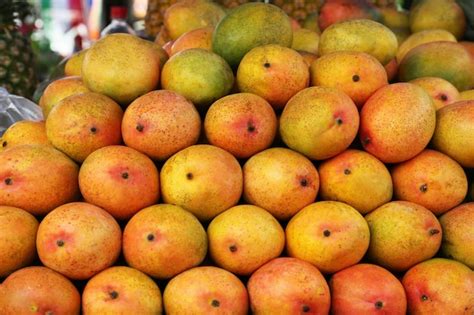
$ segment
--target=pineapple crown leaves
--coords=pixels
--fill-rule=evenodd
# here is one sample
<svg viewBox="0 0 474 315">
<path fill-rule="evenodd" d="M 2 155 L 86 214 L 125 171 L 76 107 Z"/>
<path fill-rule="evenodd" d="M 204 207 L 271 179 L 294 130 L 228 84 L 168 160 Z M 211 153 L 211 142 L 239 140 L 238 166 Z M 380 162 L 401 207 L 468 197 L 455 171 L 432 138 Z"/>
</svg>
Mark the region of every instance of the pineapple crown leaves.
<svg viewBox="0 0 474 315">
<path fill-rule="evenodd" d="M 18 21 L 24 21 L 26 17 L 33 14 L 33 10 L 31 4 L 26 0 L 0 0 L 0 26 L 16 25 Z"/>
</svg>

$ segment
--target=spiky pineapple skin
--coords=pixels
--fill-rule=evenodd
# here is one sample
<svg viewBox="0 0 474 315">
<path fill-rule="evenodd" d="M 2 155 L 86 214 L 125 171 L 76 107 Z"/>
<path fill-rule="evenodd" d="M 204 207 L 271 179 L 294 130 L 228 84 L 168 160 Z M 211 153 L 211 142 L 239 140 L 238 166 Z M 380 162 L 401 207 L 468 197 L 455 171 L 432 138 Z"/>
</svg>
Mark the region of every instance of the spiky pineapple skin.
<svg viewBox="0 0 474 315">
<path fill-rule="evenodd" d="M 29 38 L 25 36 L 17 29 L 13 26 L 0 28 L 0 86 L 4 87 L 9 93 L 26 97 L 31 98 L 36 86 L 36 80 L 34 68 L 34 58 Z"/>
</svg>

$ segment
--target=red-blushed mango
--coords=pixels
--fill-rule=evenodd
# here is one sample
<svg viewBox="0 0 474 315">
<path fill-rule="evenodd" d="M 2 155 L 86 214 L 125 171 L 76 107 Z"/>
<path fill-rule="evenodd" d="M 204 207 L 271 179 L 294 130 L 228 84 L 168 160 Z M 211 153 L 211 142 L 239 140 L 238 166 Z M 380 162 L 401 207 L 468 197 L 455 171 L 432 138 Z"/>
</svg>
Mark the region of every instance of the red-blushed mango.
<svg viewBox="0 0 474 315">
<path fill-rule="evenodd" d="M 18 121 L 12 125 L 6 130 L 1 138 L 0 142 L 1 144 L 0 148 L 0 152 L 9 148 L 20 145 L 29 144 L 47 145 L 51 145 L 46 134 L 45 121 L 37 121 L 21 120 L 23 121 Z"/>
<path fill-rule="evenodd" d="M 361 214 L 365 214 L 390 201 L 392 197 L 393 190 L 392 179 L 388 170 L 384 164 L 372 155 L 363 151 L 355 150 L 347 150 L 337 156 L 325 161 L 319 166 L 320 182 L 320 195 L 323 200 L 331 200 L 344 202 L 358 210 Z"/>
<path fill-rule="evenodd" d="M 391 273 L 387 270 L 379 266 L 371 264 L 358 264 L 337 272 L 332 276 L 329 282 L 331 291 L 331 309 L 334 314 L 378 314 L 382 312 L 386 314 L 401 315 L 406 314 L 407 304 L 404 288 L 399 280 Z"/>
<path fill-rule="evenodd" d="M 199 48 L 192 48 L 181 52 L 172 56 L 166 63 L 163 68 L 161 82 L 163 89 L 174 91 L 182 95 L 200 109 L 206 109 L 214 101 L 228 94 L 233 86 L 234 80 L 233 72 L 225 60 L 218 55 L 210 51 Z"/>
<path fill-rule="evenodd" d="M 446 80 L 453 84 L 460 92 L 474 87 L 474 60 L 466 49 L 460 44 L 453 42 L 441 41 L 443 42 L 432 42 L 421 45 L 414 48 L 408 52 L 399 65 L 399 79 L 402 81 L 409 81 L 423 77 L 438 77 Z"/>
<path fill-rule="evenodd" d="M 249 93 L 237 93 L 222 98 L 213 103 L 207 112 L 204 123 L 204 128 L 206 136 L 210 144 L 217 146 L 229 152 L 238 158 L 247 158 L 269 147 L 272 143 L 276 135 L 278 123 L 277 118 L 273 109 L 267 101 L 257 95 Z"/>
<path fill-rule="evenodd" d="M 314 54 L 318 54 L 319 38 L 319 34 L 316 32 L 308 29 L 302 28 L 293 31 L 293 39 L 292 43 L 291 48 L 298 51 L 305 51 Z"/>
<path fill-rule="evenodd" d="M 388 84 L 387 77 L 387 72 L 377 59 L 365 53 L 360 52 L 342 51 L 327 54 L 321 57 L 311 64 L 310 73 L 311 71 L 311 85 L 336 88 L 347 94 L 354 102 L 358 108 L 362 107 L 367 99 L 378 89 Z"/>
<path fill-rule="evenodd" d="M 368 258 L 375 263 L 392 271 L 404 271 L 416 264 L 422 261 L 429 259 L 435 255 L 440 247 L 442 236 L 442 232 L 440 224 L 434 214 L 430 211 L 422 206 L 410 202 L 402 201 L 392 201 L 378 208 L 370 213 L 365 217 L 370 229 L 370 245 L 368 251 Z"/>
<path fill-rule="evenodd" d="M 152 46 L 146 41 L 136 36 L 121 33 L 123 34 L 110 34 L 102 38 L 91 46 L 86 53 L 82 65 L 82 77 L 85 84 L 91 91 L 109 96 L 117 102 L 123 105 L 127 105 L 136 98 L 156 88 L 159 82 L 160 74 L 160 60 Z"/>
<path fill-rule="evenodd" d="M 285 107 L 280 118 L 280 132 L 282 139 L 288 147 L 303 154 L 312 159 L 323 160 L 334 156 L 345 150 L 352 142 L 356 136 L 359 125 L 359 114 L 357 108 L 352 100 L 344 93 L 336 88 L 322 87 L 311 87 L 301 91 L 291 98 Z"/>
<path fill-rule="evenodd" d="M 223 269 L 211 266 L 203 266 L 191 269 L 180 274 L 171 280 L 167 285 L 164 291 L 163 298 L 164 306 L 166 314 L 174 315 L 187 314 L 208 314 L 212 315 L 223 314 L 227 314 L 244 315 L 248 314 L 248 293 L 243 283 L 233 274 Z"/>
<path fill-rule="evenodd" d="M 285 246 L 285 233 L 279 222 L 267 211 L 259 207 L 252 205 L 239 205 L 229 209 L 215 217 L 208 226 L 209 248 L 210 256 L 217 265 L 237 275 L 249 275 L 270 260 L 280 256 Z"/>
<path fill-rule="evenodd" d="M 129 313 L 140 314 L 162 314 L 162 298 L 160 290 L 157 284 L 151 279 L 141 272 L 132 268 L 121 266 L 115 266 L 107 269 L 96 275 L 88 281 L 84 289 L 82 297 L 82 310 L 84 314 L 125 314 Z"/>
<path fill-rule="evenodd" d="M 62 275 L 48 268 L 40 266 L 34 266 L 21 269 L 15 272 L 5 279 L 0 287 L 0 314 L 65 314 L 80 315 L 81 298 L 78 291 L 72 282 Z"/>
<path fill-rule="evenodd" d="M 91 204 L 80 202 L 76 202 L 63 205 L 50 212 L 41 222 L 38 229 L 36 244 L 40 260 L 46 266 L 74 280 L 82 280 L 90 278 L 99 272 L 113 265 L 120 254 L 122 233 L 120 227 L 113 217 L 104 210 Z"/>
<path fill-rule="evenodd" d="M 441 78 L 433 77 L 422 77 L 409 82 L 419 86 L 423 88 L 432 98 L 435 106 L 437 110 L 447 105 L 455 102 L 459 100 L 459 91 L 450 82 L 445 80 Z"/>
<path fill-rule="evenodd" d="M 171 56 L 179 52 L 187 49 L 196 48 L 206 49 L 207 50 L 212 51 L 212 36 L 214 29 L 213 27 L 206 27 L 202 28 L 194 29 L 183 34 L 173 42 L 173 44 L 171 47 Z"/>
<path fill-rule="evenodd" d="M 53 107 L 57 105 L 60 101 L 69 96 L 82 93 L 91 92 L 84 84 L 81 78 L 77 76 L 72 76 L 59 79 L 52 82 L 47 86 L 42 95 L 39 101 L 39 106 L 42 108 L 44 119 L 46 119 Z"/>
<path fill-rule="evenodd" d="M 364 19 L 358 20 L 350 20 L 334 24 L 327 28 L 321 35 L 319 45 L 319 55 L 322 56 L 337 51 L 353 51 L 364 52 L 373 56 L 383 65 L 387 64 L 390 60 L 394 58 L 397 52 L 398 44 L 395 34 L 387 27 L 375 21 Z M 377 40 L 373 41 L 375 37 Z"/>
<path fill-rule="evenodd" d="M 291 17 L 288 18 L 290 18 L 292 30 L 295 31 L 301 28 L 301 26 L 299 22 L 295 18 Z"/>
<path fill-rule="evenodd" d="M 444 256 L 463 263 L 472 269 L 474 268 L 474 237 L 472 232 L 472 228 L 474 225 L 474 202 L 462 204 L 442 215 L 439 220 L 443 230 L 443 238 L 441 248 L 441 252 Z"/>
<path fill-rule="evenodd" d="M 462 41 L 458 43 L 460 44 L 470 53 L 471 57 L 473 57 L 474 59 L 474 42 L 470 41 Z"/>
<path fill-rule="evenodd" d="M 474 309 L 474 273 L 470 268 L 459 262 L 452 260 L 440 258 L 435 258 L 419 264 L 410 269 L 403 277 L 402 282 L 406 292 L 408 304 L 408 313 L 413 314 L 457 314 L 468 315 L 473 313 Z"/>
<path fill-rule="evenodd" d="M 184 34 L 195 29 L 206 27 L 215 27 L 226 14 L 224 8 L 218 4 L 212 1 L 202 0 L 185 0 L 174 4 L 165 11 L 164 18 L 164 25 L 171 39 L 175 40 Z"/>
<path fill-rule="evenodd" d="M 34 215 L 44 215 L 60 205 L 76 200 L 79 196 L 78 177 L 79 167 L 65 155 L 57 150 L 49 146 L 39 145 L 20 145 L 4 151 L 0 154 L 0 205 L 17 207 L 25 210 Z"/>
<path fill-rule="evenodd" d="M 367 19 L 380 20 L 380 14 L 376 7 L 369 1 L 365 0 L 329 0 L 324 1 L 319 11 L 319 28 L 324 31 L 329 26 L 339 22 L 357 19 Z"/>
<path fill-rule="evenodd" d="M 81 76 L 82 70 L 82 64 L 86 51 L 87 53 L 87 48 L 73 54 L 67 61 L 64 67 L 64 74 L 67 76 Z"/>
<path fill-rule="evenodd" d="M 443 29 L 448 31 L 453 34 L 457 39 L 462 38 L 466 30 L 466 18 L 463 9 L 457 4 L 455 0 L 422 0 L 415 3 L 410 9 L 409 20 L 411 31 L 414 33 L 429 29 Z"/>
<path fill-rule="evenodd" d="M 434 42 L 442 41 L 457 42 L 457 41 L 454 35 L 447 31 L 442 29 L 430 29 L 411 34 L 400 46 L 399 46 L 396 57 L 398 63 L 400 63 L 408 52 L 414 48 L 423 44 Z"/>
<path fill-rule="evenodd" d="M 296 152 L 286 148 L 276 148 L 268 149 L 253 156 L 245 163 L 243 168 L 244 178 L 244 187 L 243 196 L 246 202 L 262 207 L 268 211 L 279 220 L 288 220 L 300 210 L 315 201 L 319 187 L 319 176 L 316 167 L 304 156 Z"/>
<path fill-rule="evenodd" d="M 287 257 L 280 257 L 270 261 L 253 273 L 247 284 L 251 309 L 254 314 L 313 314 L 324 315 L 329 313 L 330 305 L 330 293 L 328 285 L 325 279 L 319 270 L 311 264 L 300 259 Z"/>
<path fill-rule="evenodd" d="M 254 48 L 245 55 L 240 63 L 237 71 L 236 80 L 239 91 L 256 94 L 262 97 L 266 100 L 276 109 L 282 109 L 291 97 L 308 86 L 309 82 L 309 73 L 308 68 L 300 54 L 294 50 L 289 48 L 276 45 L 265 45 Z"/>
<path fill-rule="evenodd" d="M 121 133 L 121 125 L 123 116 L 123 112 L 119 105 L 107 96 L 96 93 L 88 92 L 70 96 L 64 99 L 54 107 L 46 121 L 46 131 L 49 141 L 58 149 L 66 154 L 77 162 L 83 162 L 89 154 L 100 148 L 110 145 L 120 144 L 122 140 Z"/>
<path fill-rule="evenodd" d="M 167 53 L 168 56 L 171 56 L 171 49 L 174 43 L 174 41 L 170 41 L 172 40 L 168 41 L 162 46 L 163 50 Z"/>
<path fill-rule="evenodd" d="M 140 211 L 129 220 L 124 230 L 123 239 L 123 251 L 125 259 L 128 265 L 149 275 L 156 278 L 169 279 L 182 272 L 198 265 L 202 262 L 207 252 L 207 235 L 201 223 L 189 212 L 178 206 L 167 204 L 161 204 L 148 207 Z"/>
<path fill-rule="evenodd" d="M 391 61 L 384 66 L 387 76 L 388 82 L 392 82 L 393 81 L 397 78 L 398 74 L 398 64 L 396 58 L 393 58 Z"/>
<path fill-rule="evenodd" d="M 439 151 L 446 154 L 455 160 L 464 167 L 474 168 L 474 152 L 472 149 L 474 145 L 474 101 L 460 101 L 444 107 L 437 112 L 437 121 L 432 143 L 434 148 Z"/>
<path fill-rule="evenodd" d="M 166 159 L 180 150 L 192 145 L 198 141 L 201 129 L 201 120 L 198 112 L 192 103 L 180 95 L 175 92 L 164 90 L 150 92 L 138 98 L 129 105 L 125 111 L 122 122 L 122 133 L 123 139 L 126 145 L 143 153 L 155 160 L 162 160 Z"/>
<path fill-rule="evenodd" d="M 234 69 L 238 66 L 244 55 L 254 48 L 263 45 L 273 44 L 285 47 L 290 47 L 292 43 L 293 32 L 290 19 L 286 13 L 278 7 L 269 3 L 254 2 L 241 5 L 231 10 L 227 15 L 217 26 L 214 32 L 212 47 L 213 51 L 222 56 Z"/>
<path fill-rule="evenodd" d="M 286 228 L 286 243 L 288 255 L 310 262 L 318 268 L 322 273 L 334 273 L 357 263 L 362 259 L 368 248 L 370 236 L 367 223 L 359 212 L 352 207 L 342 202 L 330 201 L 320 201 L 312 204 L 304 208 L 294 216 L 289 222 Z"/>
<path fill-rule="evenodd" d="M 0 252 L 4 254 L 0 260 L 0 277 L 4 278 L 13 272 L 25 266 L 31 265 L 36 256 L 36 236 L 39 223 L 33 215 L 19 208 L 4 206 L 0 206 Z"/>
<path fill-rule="evenodd" d="M 460 204 L 467 195 L 468 185 L 466 174 L 461 166 L 455 161 L 446 155 L 433 150 L 425 150 L 414 158 L 394 166 L 391 172 L 394 186 L 394 192 L 396 199 L 410 201 L 423 206 L 430 210 L 437 216 Z"/>
<path fill-rule="evenodd" d="M 194 145 L 180 151 L 168 159 L 163 166 L 160 174 L 161 190 L 164 202 L 180 206 L 194 214 L 199 220 L 206 221 L 210 220 L 220 213 L 237 204 L 241 196 L 243 187 L 243 181 L 242 170 L 236 158 L 226 151 L 220 148 L 210 145 Z"/>
<path fill-rule="evenodd" d="M 367 101 L 362 109 L 359 136 L 365 150 L 374 155 L 384 163 L 395 163 L 405 161 L 419 154 L 429 143 L 434 131 L 436 122 L 436 109 L 430 96 L 421 87 L 408 83 L 396 83 L 384 87 L 375 92 Z"/>
<path fill-rule="evenodd" d="M 474 100 L 474 89 L 470 89 L 472 90 L 467 90 L 460 93 L 459 96 L 459 100 Z"/>
<path fill-rule="evenodd" d="M 81 167 L 79 174 L 79 184 L 81 192 L 85 200 L 106 210 L 116 219 L 128 219 L 144 207 L 150 206 L 158 201 L 160 192 L 159 183 L 159 173 L 153 162 L 145 155 L 131 148 L 124 146 L 107 146 L 92 153 L 84 162 Z"/>
</svg>

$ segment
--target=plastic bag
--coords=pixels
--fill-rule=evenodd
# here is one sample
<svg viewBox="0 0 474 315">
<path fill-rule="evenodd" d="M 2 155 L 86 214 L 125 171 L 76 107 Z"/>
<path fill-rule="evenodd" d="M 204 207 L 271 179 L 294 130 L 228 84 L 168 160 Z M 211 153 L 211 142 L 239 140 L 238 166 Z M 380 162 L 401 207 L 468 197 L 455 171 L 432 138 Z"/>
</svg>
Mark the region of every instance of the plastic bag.
<svg viewBox="0 0 474 315">
<path fill-rule="evenodd" d="M 0 138 L 7 128 L 13 124 L 18 121 L 24 120 L 28 120 L 39 121 L 43 119 L 42 109 L 37 105 L 31 101 L 25 98 L 19 96 L 13 95 L 8 93 L 6 89 L 0 87 Z"/>
</svg>

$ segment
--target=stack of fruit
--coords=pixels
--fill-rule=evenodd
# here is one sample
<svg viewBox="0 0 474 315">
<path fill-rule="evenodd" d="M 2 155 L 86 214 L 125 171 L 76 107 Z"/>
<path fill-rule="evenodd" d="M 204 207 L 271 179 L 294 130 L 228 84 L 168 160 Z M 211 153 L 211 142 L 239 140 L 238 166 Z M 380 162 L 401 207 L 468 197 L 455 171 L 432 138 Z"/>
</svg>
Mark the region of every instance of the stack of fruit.
<svg viewBox="0 0 474 315">
<path fill-rule="evenodd" d="M 315 31 L 301 30 L 275 5 L 251 2 L 236 8 L 214 22 L 215 14 L 204 28 L 187 30 L 186 20 L 176 18 L 176 40 L 164 48 L 128 34 L 108 35 L 67 62 L 66 77 L 49 84 L 40 101 L 46 122 L 19 122 L 9 127 L 0 142 L 0 277 L 5 277 L 0 287 L 0 314 L 93 314 L 246 314 L 250 311 L 257 314 L 363 314 L 381 312 L 389 314 L 474 314 L 474 204 L 467 191 L 474 162 L 474 99 L 474 59 L 448 30 L 429 30 L 413 34 L 399 47 L 395 34 L 388 27 L 368 19 L 342 21 L 328 26 L 319 37 Z M 197 1 L 176 4 L 190 11 Z"/>
</svg>

